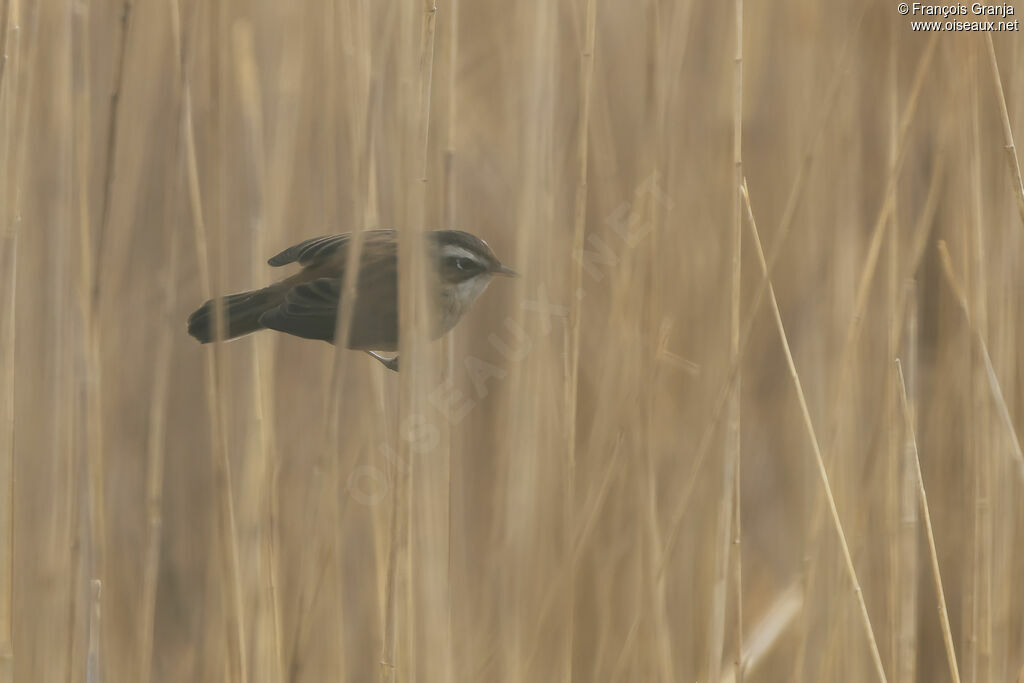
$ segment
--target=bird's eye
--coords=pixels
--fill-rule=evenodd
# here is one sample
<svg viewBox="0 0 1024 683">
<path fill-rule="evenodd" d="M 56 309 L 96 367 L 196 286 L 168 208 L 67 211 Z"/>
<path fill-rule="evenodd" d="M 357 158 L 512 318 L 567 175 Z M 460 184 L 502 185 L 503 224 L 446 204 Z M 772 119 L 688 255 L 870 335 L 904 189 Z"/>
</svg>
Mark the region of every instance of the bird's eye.
<svg viewBox="0 0 1024 683">
<path fill-rule="evenodd" d="M 466 257 L 454 257 L 445 258 L 445 266 L 449 269 L 464 274 L 474 273 L 479 270 L 479 265 L 471 259 Z"/>
</svg>

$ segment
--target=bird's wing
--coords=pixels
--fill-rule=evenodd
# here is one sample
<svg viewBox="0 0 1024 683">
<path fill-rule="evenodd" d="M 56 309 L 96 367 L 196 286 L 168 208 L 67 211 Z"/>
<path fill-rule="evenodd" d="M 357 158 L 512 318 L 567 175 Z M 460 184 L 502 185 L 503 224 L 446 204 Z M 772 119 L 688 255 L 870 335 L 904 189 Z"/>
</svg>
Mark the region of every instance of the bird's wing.
<svg viewBox="0 0 1024 683">
<path fill-rule="evenodd" d="M 289 291 L 280 305 L 263 313 L 259 320 L 260 324 L 267 328 L 309 339 L 317 339 L 333 342 L 335 330 L 338 304 L 343 280 L 336 278 L 319 278 L 296 286 Z"/>
<path fill-rule="evenodd" d="M 368 348 L 391 351 L 397 347 L 398 329 L 397 264 L 393 250 L 361 268 L 356 286 L 356 296 L 347 346 L 351 348 Z M 298 283 L 287 292 L 282 303 L 262 314 L 258 323 L 267 328 L 309 339 L 318 339 L 334 343 L 338 308 L 344 281 L 344 268 L 327 276 Z"/>
<path fill-rule="evenodd" d="M 287 248 L 268 260 L 268 264 L 275 267 L 297 262 L 303 266 L 320 265 L 341 254 L 343 261 L 344 251 L 351 240 L 351 233 L 345 233 L 318 237 L 307 240 Z M 364 232 L 364 239 L 367 243 L 373 241 L 385 241 L 394 239 L 394 230 L 369 230 Z"/>
<path fill-rule="evenodd" d="M 292 247 L 271 259 L 270 264 L 275 266 L 295 262 L 305 266 L 304 270 L 281 283 L 290 288 L 280 305 L 263 313 L 258 322 L 265 327 L 304 338 L 334 342 L 338 306 L 345 276 L 347 250 L 351 235 L 345 234 L 312 239 Z M 356 297 L 347 346 L 351 348 L 368 348 L 391 350 L 397 346 L 397 244 L 394 231 L 387 230 L 366 231 L 356 286 Z"/>
</svg>

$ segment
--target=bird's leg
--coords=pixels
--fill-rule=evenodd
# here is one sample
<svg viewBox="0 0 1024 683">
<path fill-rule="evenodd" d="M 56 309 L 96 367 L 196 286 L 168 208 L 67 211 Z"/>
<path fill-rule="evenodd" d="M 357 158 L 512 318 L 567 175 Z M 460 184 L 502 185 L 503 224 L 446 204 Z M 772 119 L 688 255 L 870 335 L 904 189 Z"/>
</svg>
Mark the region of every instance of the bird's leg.
<svg viewBox="0 0 1024 683">
<path fill-rule="evenodd" d="M 390 358 L 385 357 L 367 349 L 366 353 L 379 361 L 388 369 L 397 372 L 399 368 L 399 357 L 397 354 Z"/>
</svg>

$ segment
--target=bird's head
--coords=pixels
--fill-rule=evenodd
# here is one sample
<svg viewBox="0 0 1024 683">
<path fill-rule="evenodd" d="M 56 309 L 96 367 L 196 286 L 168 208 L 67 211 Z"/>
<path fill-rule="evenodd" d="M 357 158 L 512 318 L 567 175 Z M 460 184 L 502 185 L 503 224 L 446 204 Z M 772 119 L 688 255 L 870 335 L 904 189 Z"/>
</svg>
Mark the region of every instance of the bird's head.
<svg viewBox="0 0 1024 683">
<path fill-rule="evenodd" d="M 442 284 L 457 285 L 479 279 L 486 282 L 494 275 L 514 277 L 518 274 L 501 263 L 484 241 L 471 234 L 456 230 L 441 230 L 430 233 L 433 242 L 438 265 L 438 274 Z"/>
</svg>

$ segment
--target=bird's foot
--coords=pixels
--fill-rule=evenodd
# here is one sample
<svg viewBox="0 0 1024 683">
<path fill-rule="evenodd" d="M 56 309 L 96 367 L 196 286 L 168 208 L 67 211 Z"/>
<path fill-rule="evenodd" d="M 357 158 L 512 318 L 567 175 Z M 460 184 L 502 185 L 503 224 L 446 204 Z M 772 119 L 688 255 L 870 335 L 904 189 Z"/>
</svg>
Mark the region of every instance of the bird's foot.
<svg viewBox="0 0 1024 683">
<path fill-rule="evenodd" d="M 388 369 L 397 372 L 399 369 L 399 357 L 397 354 L 390 358 L 383 356 L 372 351 L 365 351 L 371 356 L 379 361 Z"/>
</svg>

